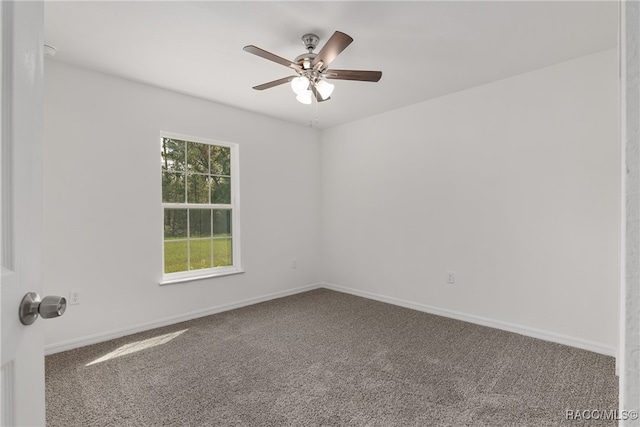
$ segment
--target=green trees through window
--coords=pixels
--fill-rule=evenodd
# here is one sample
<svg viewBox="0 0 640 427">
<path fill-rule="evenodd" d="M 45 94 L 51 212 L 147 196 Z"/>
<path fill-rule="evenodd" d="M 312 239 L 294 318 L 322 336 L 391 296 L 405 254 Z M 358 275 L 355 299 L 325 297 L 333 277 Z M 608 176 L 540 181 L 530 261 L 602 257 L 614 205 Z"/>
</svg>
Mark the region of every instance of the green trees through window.
<svg viewBox="0 0 640 427">
<path fill-rule="evenodd" d="M 162 197 L 164 213 L 164 274 L 186 272 L 233 265 L 233 244 L 232 221 L 233 214 L 232 193 L 231 147 L 164 137 L 161 139 L 162 185 Z"/>
</svg>

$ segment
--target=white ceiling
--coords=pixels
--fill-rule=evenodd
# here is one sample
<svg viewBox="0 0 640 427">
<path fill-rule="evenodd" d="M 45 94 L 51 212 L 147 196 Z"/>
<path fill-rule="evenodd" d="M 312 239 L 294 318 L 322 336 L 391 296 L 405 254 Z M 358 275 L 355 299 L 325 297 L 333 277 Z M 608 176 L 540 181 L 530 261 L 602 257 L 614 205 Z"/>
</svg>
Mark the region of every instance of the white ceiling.
<svg viewBox="0 0 640 427">
<path fill-rule="evenodd" d="M 556 2 L 441 2 L 353 1 L 295 2 L 145 1 L 141 2 L 45 1 L 45 42 L 58 48 L 55 60 L 172 90 L 304 125 L 318 113 L 320 128 L 325 128 L 469 88 L 616 46 L 618 7 L 615 1 L 591 2 L 564 1 Z M 288 84 L 262 91 L 252 90 L 253 86 L 293 74 L 288 68 L 244 52 L 242 47 L 252 44 L 291 60 L 305 51 L 299 37 L 312 31 L 321 37 L 318 50 L 336 29 L 349 34 L 355 40 L 330 66 L 339 69 L 381 70 L 384 75 L 379 83 L 338 81 L 332 99 L 317 106 L 306 106 L 297 102 Z"/>
</svg>

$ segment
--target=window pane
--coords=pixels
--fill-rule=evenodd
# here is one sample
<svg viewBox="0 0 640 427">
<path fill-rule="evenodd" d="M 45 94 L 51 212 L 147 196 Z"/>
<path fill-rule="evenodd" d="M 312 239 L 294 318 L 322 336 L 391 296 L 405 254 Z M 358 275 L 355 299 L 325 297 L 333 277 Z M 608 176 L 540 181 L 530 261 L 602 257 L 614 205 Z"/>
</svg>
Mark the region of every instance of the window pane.
<svg viewBox="0 0 640 427">
<path fill-rule="evenodd" d="M 190 209 L 189 212 L 189 219 L 190 237 L 193 238 L 207 237 L 211 237 L 211 215 L 212 211 L 209 209 Z"/>
<path fill-rule="evenodd" d="M 161 157 L 163 170 L 178 171 L 184 171 L 185 155 L 185 142 L 183 141 L 167 138 L 162 138 Z"/>
<path fill-rule="evenodd" d="M 233 254 L 231 178 L 231 155 L 236 148 L 170 138 L 161 136 L 160 144 L 162 171 L 162 199 L 164 207 L 164 274 L 195 271 L 199 274 L 204 274 L 201 270 L 234 265 Z M 223 209 L 212 209 L 212 205 L 221 205 Z"/>
<path fill-rule="evenodd" d="M 190 172 L 209 174 L 209 149 L 211 146 L 207 144 L 191 142 L 187 142 L 187 167 Z"/>
<path fill-rule="evenodd" d="M 164 214 L 164 240 L 179 239 L 187 239 L 187 209 L 165 209 Z"/>
<path fill-rule="evenodd" d="M 185 203 L 185 190 L 184 175 L 180 173 L 164 172 L 162 174 L 162 201 L 168 203 Z"/>
<path fill-rule="evenodd" d="M 214 176 L 210 178 L 212 178 L 211 193 L 211 203 L 224 204 L 231 204 L 230 190 L 231 192 L 230 178 Z"/>
<path fill-rule="evenodd" d="M 187 270 L 187 241 L 164 241 L 164 272 L 167 273 L 178 272 Z"/>
<path fill-rule="evenodd" d="M 190 269 L 195 270 L 207 268 L 211 268 L 212 239 L 205 239 L 203 240 L 190 240 Z"/>
<path fill-rule="evenodd" d="M 220 175 L 230 175 L 230 147 L 212 146 L 211 149 L 211 174 Z"/>
<path fill-rule="evenodd" d="M 187 177 L 188 190 L 187 199 L 187 203 L 209 203 L 209 177 L 204 175 L 196 175 L 189 174 Z"/>
<path fill-rule="evenodd" d="M 214 217 L 213 224 L 214 229 L 213 232 L 215 237 L 222 237 L 231 236 L 231 210 L 213 210 Z"/>
<path fill-rule="evenodd" d="M 231 236 L 227 238 L 214 238 L 213 243 L 214 265 L 215 267 L 232 265 L 232 241 Z"/>
</svg>

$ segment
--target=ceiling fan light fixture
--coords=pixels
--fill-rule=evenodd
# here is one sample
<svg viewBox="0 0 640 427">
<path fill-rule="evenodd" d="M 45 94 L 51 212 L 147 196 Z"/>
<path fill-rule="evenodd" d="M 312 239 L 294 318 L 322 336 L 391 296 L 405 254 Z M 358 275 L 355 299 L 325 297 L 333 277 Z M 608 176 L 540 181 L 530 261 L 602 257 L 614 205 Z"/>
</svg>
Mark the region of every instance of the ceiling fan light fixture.
<svg viewBox="0 0 640 427">
<path fill-rule="evenodd" d="M 322 98 L 323 100 L 327 100 L 331 95 L 334 89 L 335 85 L 329 83 L 324 80 L 319 80 L 315 85 L 318 92 Z"/>
<path fill-rule="evenodd" d="M 309 90 L 309 79 L 305 76 L 299 76 L 293 79 L 292 78 L 291 85 L 292 89 L 298 96 L 302 95 Z"/>
<path fill-rule="evenodd" d="M 308 105 L 311 104 L 312 100 L 312 93 L 309 89 L 297 95 L 296 98 L 300 103 Z"/>
</svg>

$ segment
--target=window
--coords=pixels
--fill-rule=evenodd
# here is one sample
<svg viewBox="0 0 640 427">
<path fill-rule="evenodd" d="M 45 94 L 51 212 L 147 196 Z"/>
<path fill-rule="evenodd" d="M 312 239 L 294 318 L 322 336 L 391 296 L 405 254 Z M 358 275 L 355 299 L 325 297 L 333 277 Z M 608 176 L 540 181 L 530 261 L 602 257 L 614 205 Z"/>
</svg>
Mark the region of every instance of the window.
<svg viewBox="0 0 640 427">
<path fill-rule="evenodd" d="M 161 137 L 163 230 L 163 283 L 169 283 L 240 272 L 238 192 L 238 148 L 236 144 L 183 136 L 162 132 Z"/>
</svg>

